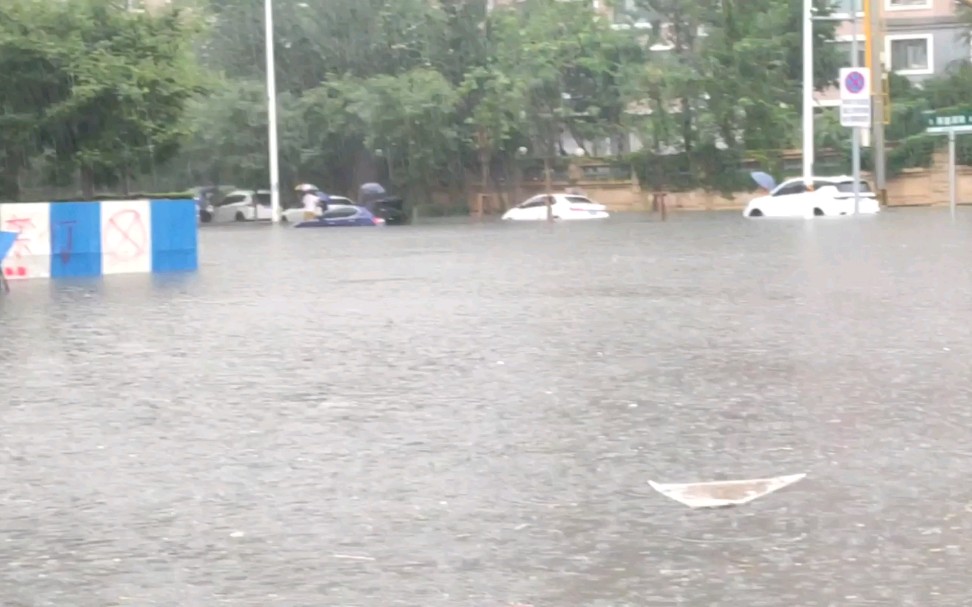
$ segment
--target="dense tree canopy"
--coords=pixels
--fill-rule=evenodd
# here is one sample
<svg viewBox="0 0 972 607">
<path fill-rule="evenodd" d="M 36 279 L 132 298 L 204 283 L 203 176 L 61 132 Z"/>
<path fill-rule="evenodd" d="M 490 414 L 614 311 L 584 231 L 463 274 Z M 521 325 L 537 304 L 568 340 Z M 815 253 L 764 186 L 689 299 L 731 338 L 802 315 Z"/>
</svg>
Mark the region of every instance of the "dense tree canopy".
<svg viewBox="0 0 972 607">
<path fill-rule="evenodd" d="M 7 192 L 16 195 L 18 170 L 41 154 L 50 168 L 79 170 L 84 193 L 92 195 L 96 182 L 110 185 L 172 158 L 188 135 L 184 129 L 183 112 L 193 97 L 202 92 L 197 64 L 191 50 L 193 29 L 174 11 L 154 18 L 118 10 L 115 5 L 99 0 L 67 0 L 63 2 L 37 2 L 30 0 L 5 0 L 0 6 L 0 106 L 3 116 L 0 132 Z"/>
<path fill-rule="evenodd" d="M 492 165 L 500 175 L 525 155 L 534 158 L 562 157 L 573 144 L 592 156 L 624 156 L 633 144 L 661 157 L 681 155 L 680 171 L 719 166 L 712 157 L 794 147 L 798 143 L 801 81 L 800 3 L 786 0 L 616 0 L 613 18 L 593 16 L 589 2 L 530 0 L 487 14 L 485 0 L 327 0 L 274 0 L 282 182 L 309 181 L 343 192 L 365 179 L 381 178 L 413 193 L 465 182 L 470 172 Z M 53 182 L 79 182 L 88 195 L 97 187 L 127 187 L 129 179 L 150 173 L 170 188 L 221 182 L 263 187 L 268 183 L 263 0 L 177 0 L 176 9 L 150 15 L 124 12 L 114 0 L 3 0 L 0 13 L 0 196 L 15 197 L 24 168 Z M 898 86 L 903 102 L 895 104 L 895 124 L 903 139 L 915 135 L 916 116 L 931 103 L 946 104 L 966 92 L 943 84 L 924 97 Z M 816 86 L 828 87 L 842 62 L 832 44 L 834 24 L 817 23 Z M 846 130 L 820 128 L 823 145 L 846 146 Z"/>
<path fill-rule="evenodd" d="M 787 147 L 795 143 L 800 83 L 798 8 L 786 0 L 757 0 L 760 11 L 736 9 L 731 1 L 634 0 L 636 11 L 653 17 L 651 36 L 636 28 L 625 29 L 623 13 L 613 21 L 594 17 L 589 3 L 528 0 L 514 10 L 485 11 L 485 2 L 469 0 L 405 0 L 391 4 L 376 0 L 332 0 L 322 3 L 276 0 L 276 45 L 278 86 L 289 94 L 308 99 L 302 111 L 315 120 L 295 121 L 295 139 L 304 139 L 301 156 L 281 163 L 309 179 L 345 186 L 362 161 L 377 160 L 399 187 L 436 186 L 443 178 L 464 179 L 464 171 L 480 162 L 508 164 L 523 147 L 531 157 L 564 155 L 563 142 L 569 139 L 591 156 L 627 153 L 632 132 L 651 149 L 677 151 L 734 147 Z M 262 0 L 211 0 L 215 23 L 205 46 L 207 66 L 232 80 L 262 80 Z M 821 88 L 838 65 L 831 48 L 823 44 L 818 59 Z M 209 139 L 235 141 L 234 124 L 229 120 L 209 126 L 227 131 Z M 833 25 L 819 25 L 821 41 L 832 37 Z"/>
</svg>

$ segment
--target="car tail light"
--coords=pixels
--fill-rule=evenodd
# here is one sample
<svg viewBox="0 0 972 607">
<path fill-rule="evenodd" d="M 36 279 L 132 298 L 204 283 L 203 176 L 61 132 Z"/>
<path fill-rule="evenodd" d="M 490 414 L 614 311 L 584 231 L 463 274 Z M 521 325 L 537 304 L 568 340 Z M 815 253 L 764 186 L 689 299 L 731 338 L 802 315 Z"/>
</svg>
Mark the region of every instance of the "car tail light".
<svg viewBox="0 0 972 607">
<path fill-rule="evenodd" d="M 386 221 L 382 218 L 378 217 L 373 217 L 372 220 L 374 225 L 383 225 Z"/>
</svg>

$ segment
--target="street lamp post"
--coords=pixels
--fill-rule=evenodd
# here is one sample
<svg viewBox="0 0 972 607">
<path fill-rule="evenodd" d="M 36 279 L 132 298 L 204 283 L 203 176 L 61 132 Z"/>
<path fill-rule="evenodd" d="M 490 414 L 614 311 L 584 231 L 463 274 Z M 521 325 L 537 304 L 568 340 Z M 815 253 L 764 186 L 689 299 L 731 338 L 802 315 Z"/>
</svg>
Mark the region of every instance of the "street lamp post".
<svg viewBox="0 0 972 607">
<path fill-rule="evenodd" d="M 813 95 L 814 91 L 813 80 L 813 0 L 803 0 L 802 18 L 803 56 L 803 101 L 802 106 L 803 144 L 802 163 L 803 178 L 806 185 L 812 185 L 814 157 L 814 115 L 813 110 L 814 102 Z"/>
<path fill-rule="evenodd" d="M 280 190 L 278 144 L 277 119 L 277 102 L 275 68 L 273 13 L 273 5 L 272 0 L 265 0 L 266 87 L 268 110 L 269 167 L 270 175 L 271 209 L 273 223 L 278 223 L 280 219 Z"/>
</svg>

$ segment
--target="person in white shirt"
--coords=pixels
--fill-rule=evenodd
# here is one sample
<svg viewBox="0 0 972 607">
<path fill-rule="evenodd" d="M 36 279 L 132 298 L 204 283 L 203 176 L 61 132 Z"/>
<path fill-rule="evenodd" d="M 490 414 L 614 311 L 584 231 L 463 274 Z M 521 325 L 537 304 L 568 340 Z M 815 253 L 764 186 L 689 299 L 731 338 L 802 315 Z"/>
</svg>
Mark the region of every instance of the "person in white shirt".
<svg viewBox="0 0 972 607">
<path fill-rule="evenodd" d="M 304 209 L 304 220 L 312 220 L 317 218 L 320 201 L 316 187 L 310 184 L 302 184 L 296 187 L 297 191 L 302 193 L 301 202 Z"/>
</svg>

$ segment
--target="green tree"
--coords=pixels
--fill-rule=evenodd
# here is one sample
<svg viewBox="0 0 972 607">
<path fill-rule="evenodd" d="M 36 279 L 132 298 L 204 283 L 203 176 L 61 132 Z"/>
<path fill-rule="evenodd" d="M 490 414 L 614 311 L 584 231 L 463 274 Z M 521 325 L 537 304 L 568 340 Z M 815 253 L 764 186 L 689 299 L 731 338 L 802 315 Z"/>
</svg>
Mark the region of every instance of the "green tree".
<svg viewBox="0 0 972 607">
<path fill-rule="evenodd" d="M 9 137 L 16 149 L 8 158 L 40 148 L 50 150 L 50 156 L 59 166 L 79 169 L 84 196 L 92 196 L 96 185 L 111 185 L 175 156 L 186 135 L 183 113 L 191 98 L 201 91 L 199 74 L 191 53 L 192 29 L 175 11 L 156 16 L 121 11 L 110 0 L 67 0 L 63 2 L 34 2 L 30 0 L 6 0 L 0 7 L 0 71 L 4 76 L 0 105 L 18 118 L 4 123 L 9 130 L 0 134 L 1 139 Z"/>
<path fill-rule="evenodd" d="M 196 181 L 209 184 L 233 183 L 242 187 L 265 187 L 269 183 L 268 162 L 268 127 L 264 83 L 247 80 L 238 80 L 216 84 L 211 94 L 194 99 L 188 109 L 190 133 L 181 160 L 185 165 L 186 174 Z M 294 124 L 299 122 L 297 100 L 285 93 L 278 100 L 279 143 L 282 173 L 293 175 L 299 163 L 301 146 L 300 131 L 294 128 Z"/>
<path fill-rule="evenodd" d="M 359 117 L 364 127 L 364 144 L 369 150 L 380 151 L 387 159 L 396 185 L 418 194 L 428 194 L 430 186 L 441 185 L 436 176 L 439 168 L 445 166 L 455 157 L 459 140 L 456 118 L 459 99 L 458 92 L 444 76 L 435 70 L 419 68 L 397 75 L 384 75 L 346 84 L 350 89 L 351 104 L 349 109 Z"/>
<path fill-rule="evenodd" d="M 675 0 L 635 0 L 638 16 L 653 25 L 643 42 L 650 50 L 649 58 L 630 80 L 626 93 L 637 113 L 626 120 L 656 155 L 649 161 L 656 169 L 653 180 L 668 181 L 686 174 L 722 182 L 721 189 L 737 187 L 735 179 L 721 178 L 746 151 L 789 148 L 798 142 L 802 84 L 802 41 L 800 4 L 785 0 L 748 0 L 745 5 L 737 0 L 697 0 L 688 3 Z M 815 25 L 816 40 L 815 87 L 821 90 L 834 81 L 839 61 L 832 45 L 824 43 L 833 38 L 833 25 L 823 22 Z M 684 154 L 677 163 L 661 162 L 657 154 L 670 155 L 673 151 Z M 826 13 L 825 2 L 820 1 L 820 13 Z"/>
<path fill-rule="evenodd" d="M 491 18 L 491 68 L 503 74 L 519 87 L 523 109 L 522 124 L 527 125 L 536 156 L 551 157 L 557 155 L 561 132 L 568 132 L 582 148 L 605 138 L 618 135 L 625 104 L 619 82 L 625 79 L 627 67 L 642 60 L 642 53 L 635 40 L 610 28 L 604 21 L 594 18 L 588 4 L 553 0 L 526 0 L 519 11 L 497 11 Z"/>
<path fill-rule="evenodd" d="M 448 31 L 444 29 L 447 19 L 440 5 L 423 0 L 397 0 L 393 4 L 382 0 L 329 0 L 325 2 L 307 2 L 300 0 L 274 0 L 274 34 L 278 89 L 297 93 L 314 88 L 335 75 L 363 78 L 384 74 L 398 74 L 439 62 L 448 50 L 441 42 Z M 265 47 L 264 0 L 209 0 L 213 25 L 203 47 L 206 64 L 232 78 L 261 79 L 265 77 L 264 51 Z"/>
</svg>

